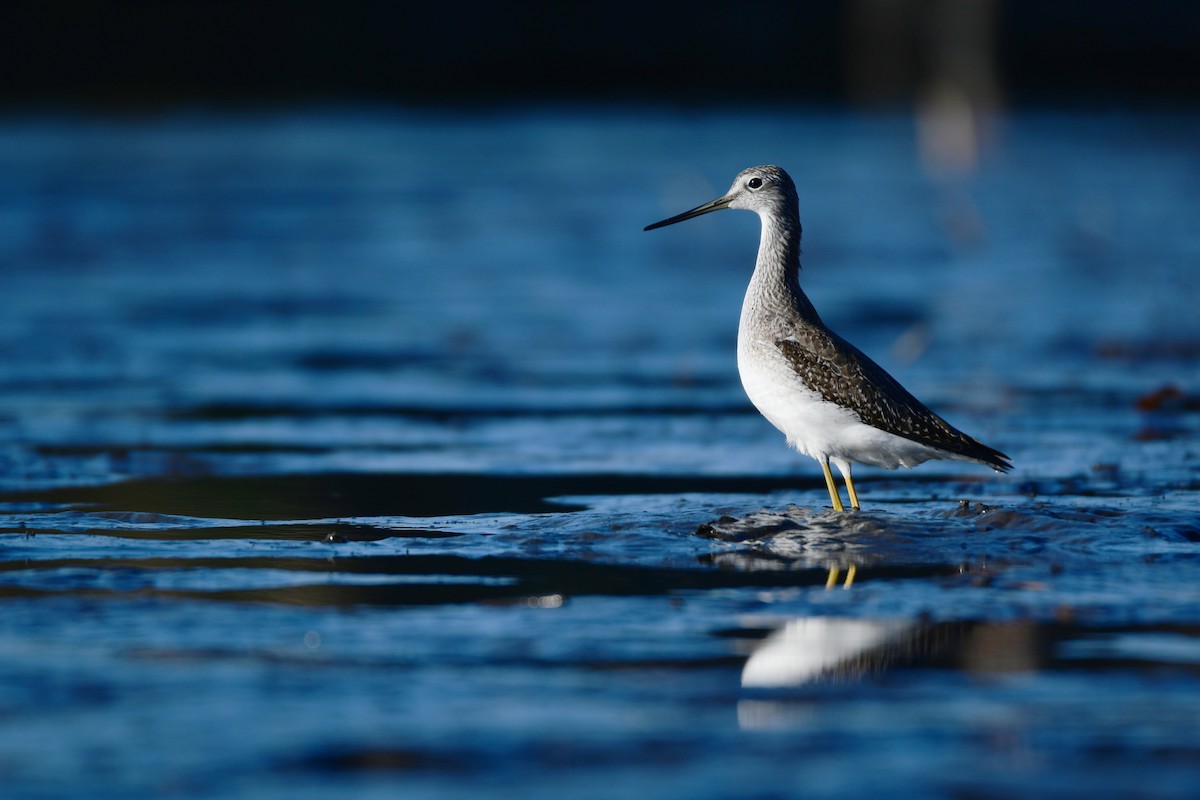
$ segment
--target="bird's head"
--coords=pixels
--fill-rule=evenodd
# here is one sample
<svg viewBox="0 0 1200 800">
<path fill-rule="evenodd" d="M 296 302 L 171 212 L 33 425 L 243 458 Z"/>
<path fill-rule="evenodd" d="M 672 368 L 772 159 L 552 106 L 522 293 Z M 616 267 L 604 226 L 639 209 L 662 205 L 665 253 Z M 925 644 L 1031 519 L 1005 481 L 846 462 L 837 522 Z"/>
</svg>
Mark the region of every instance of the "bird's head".
<svg viewBox="0 0 1200 800">
<path fill-rule="evenodd" d="M 709 202 L 678 215 L 647 226 L 644 230 L 652 230 L 726 208 L 752 210 L 765 220 L 771 217 L 785 221 L 797 216 L 797 195 L 793 181 L 782 168 L 772 165 L 749 167 L 738 174 L 726 194 Z"/>
</svg>

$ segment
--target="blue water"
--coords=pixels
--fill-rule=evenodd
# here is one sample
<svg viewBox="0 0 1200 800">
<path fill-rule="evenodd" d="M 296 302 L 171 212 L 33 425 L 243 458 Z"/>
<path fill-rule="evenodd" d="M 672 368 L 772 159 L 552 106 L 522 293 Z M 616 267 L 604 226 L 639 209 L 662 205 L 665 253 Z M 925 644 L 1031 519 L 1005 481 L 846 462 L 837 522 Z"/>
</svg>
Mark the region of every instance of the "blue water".
<svg viewBox="0 0 1200 800">
<path fill-rule="evenodd" d="M 327 109 L 252 113 L 184 112 L 145 117 L 10 117 L 0 121 L 0 772 L 6 797 L 751 797 L 1190 797 L 1200 783 L 1200 370 L 1199 119 L 1189 116 L 1020 114 L 993 121 L 970 169 L 932 161 L 913 119 L 818 112 L 532 109 L 482 113 Z M 743 166 L 781 163 L 798 182 L 805 233 L 803 284 L 826 320 L 952 422 L 1015 459 L 1011 475 L 937 462 L 909 472 L 860 471 L 861 514 L 833 515 L 816 465 L 795 455 L 744 400 L 732 355 L 737 316 L 757 243 L 757 219 L 735 211 L 644 234 L 642 226 L 720 195 Z"/>
</svg>

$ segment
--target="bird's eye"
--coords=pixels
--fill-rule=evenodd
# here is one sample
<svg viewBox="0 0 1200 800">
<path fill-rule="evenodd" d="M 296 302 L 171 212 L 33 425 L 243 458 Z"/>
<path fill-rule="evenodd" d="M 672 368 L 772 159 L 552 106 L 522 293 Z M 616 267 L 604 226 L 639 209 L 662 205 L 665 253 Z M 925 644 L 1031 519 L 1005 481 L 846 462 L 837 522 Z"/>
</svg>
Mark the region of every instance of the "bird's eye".
<svg viewBox="0 0 1200 800">
<path fill-rule="evenodd" d="M 759 177 L 752 177 L 747 183 L 748 188 L 754 190 L 758 189 L 762 187 L 763 183 L 762 179 Z"/>
</svg>

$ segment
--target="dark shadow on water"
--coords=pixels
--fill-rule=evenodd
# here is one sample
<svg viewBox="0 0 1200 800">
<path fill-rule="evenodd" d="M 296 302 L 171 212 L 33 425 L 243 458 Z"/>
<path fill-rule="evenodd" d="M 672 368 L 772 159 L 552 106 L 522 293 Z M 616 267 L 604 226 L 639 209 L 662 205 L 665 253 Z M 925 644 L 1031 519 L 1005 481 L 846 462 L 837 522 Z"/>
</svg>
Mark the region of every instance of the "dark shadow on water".
<svg viewBox="0 0 1200 800">
<path fill-rule="evenodd" d="M 583 510 L 585 506 L 548 502 L 548 498 L 567 496 L 606 496 L 636 494 L 724 493 L 756 494 L 815 485 L 812 478 L 610 475 L 361 474 L 341 473 L 260 477 L 194 477 L 133 480 L 101 486 L 64 488 L 0 495 L 4 502 L 55 504 L 70 507 L 222 519 L 265 520 L 328 519 L 387 516 L 433 517 L 490 513 L 539 513 Z"/>
<path fill-rule="evenodd" d="M 156 515 L 130 514 L 140 520 L 144 519 L 149 523 L 142 527 L 115 528 L 83 531 L 90 534 L 100 534 L 121 539 L 175 541 L 241 540 L 312 541 L 334 543 L 378 541 L 393 538 L 414 538 L 433 539 L 460 536 L 458 532 L 423 528 L 382 528 L 341 522 L 239 525 L 195 527 L 178 527 L 168 518 L 160 524 L 153 524 Z M 63 531 L 22 526 L 18 527 L 0 527 L 0 534 L 22 534 L 30 536 L 45 534 L 60 535 Z M 103 513 L 92 517 L 104 517 Z M 118 518 L 125 515 L 113 514 Z"/>
<path fill-rule="evenodd" d="M 560 604 L 572 595 L 647 596 L 737 588 L 815 587 L 825 585 L 828 573 L 822 568 L 752 571 L 724 568 L 719 560 L 704 558 L 696 568 L 656 568 L 565 560 L 504 557 L 466 558 L 457 554 L 313 558 L 281 557 L 77 559 L 0 562 L 0 577 L 38 580 L 33 584 L 0 586 L 0 597 L 39 596 L 54 594 L 105 596 L 132 594 L 234 602 L 260 602 L 310 606 L 384 605 L 393 606 L 459 603 L 525 603 L 542 606 Z M 911 565 L 874 568 L 871 579 L 929 578 L 956 574 L 959 568 L 939 565 Z M 167 572 L 210 573 L 203 590 L 155 585 Z M 258 573 L 295 573 L 296 581 L 283 586 L 253 587 Z M 129 591 L 113 590 L 109 579 L 129 578 Z M 321 583 L 305 583 L 304 573 L 325 576 Z M 74 576 L 61 588 L 54 583 L 57 575 Z"/>
</svg>

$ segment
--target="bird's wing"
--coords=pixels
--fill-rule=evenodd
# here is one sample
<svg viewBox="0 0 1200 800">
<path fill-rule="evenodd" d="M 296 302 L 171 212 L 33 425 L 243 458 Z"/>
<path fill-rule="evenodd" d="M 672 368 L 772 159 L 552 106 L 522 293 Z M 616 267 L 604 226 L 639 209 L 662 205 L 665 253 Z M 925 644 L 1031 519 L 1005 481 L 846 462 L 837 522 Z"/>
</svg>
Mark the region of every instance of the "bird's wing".
<svg viewBox="0 0 1200 800">
<path fill-rule="evenodd" d="M 806 326 L 774 342 L 800 378 L 827 401 L 847 407 L 859 416 L 863 423 L 921 444 L 982 461 L 996 469 L 1006 471 L 1011 468 L 1006 456 L 956 429 L 929 409 L 861 351 L 828 329 Z"/>
</svg>

